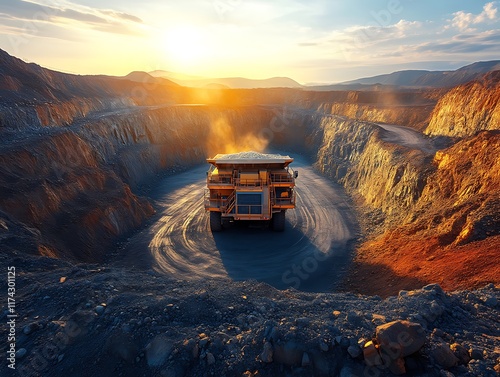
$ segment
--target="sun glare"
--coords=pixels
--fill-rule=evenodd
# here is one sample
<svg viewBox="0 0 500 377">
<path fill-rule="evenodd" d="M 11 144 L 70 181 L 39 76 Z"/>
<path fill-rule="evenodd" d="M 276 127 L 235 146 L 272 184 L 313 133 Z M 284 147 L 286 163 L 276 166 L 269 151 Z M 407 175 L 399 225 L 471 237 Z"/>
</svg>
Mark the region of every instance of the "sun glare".
<svg viewBox="0 0 500 377">
<path fill-rule="evenodd" d="M 174 27 L 166 31 L 164 35 L 164 40 L 165 52 L 169 60 L 183 66 L 194 66 L 200 64 L 200 60 L 206 57 L 207 52 L 203 34 L 200 29 L 193 26 L 182 25 Z"/>
</svg>

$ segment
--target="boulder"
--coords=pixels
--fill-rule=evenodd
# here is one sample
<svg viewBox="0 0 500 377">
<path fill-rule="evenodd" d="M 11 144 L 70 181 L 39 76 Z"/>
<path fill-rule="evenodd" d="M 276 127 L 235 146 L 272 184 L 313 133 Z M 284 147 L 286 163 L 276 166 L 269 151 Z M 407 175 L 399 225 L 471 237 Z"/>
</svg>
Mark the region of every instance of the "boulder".
<svg viewBox="0 0 500 377">
<path fill-rule="evenodd" d="M 420 350 L 426 341 L 425 331 L 420 324 L 414 323 L 407 321 L 398 320 L 376 327 L 376 340 L 380 346 L 381 352 L 387 354 L 390 358 L 394 360 L 408 356 Z"/>
<path fill-rule="evenodd" d="M 458 359 L 450 348 L 448 344 L 444 343 L 440 343 L 433 346 L 430 353 L 431 358 L 435 360 L 434 361 L 445 369 L 448 369 L 457 365 L 459 361 Z"/>
<path fill-rule="evenodd" d="M 170 355 L 173 349 L 173 345 L 171 340 L 167 337 L 163 335 L 157 335 L 146 347 L 146 357 L 147 363 L 149 367 L 158 367 L 164 364 L 164 363 Z"/>
<path fill-rule="evenodd" d="M 483 351 L 479 349 L 475 348 L 471 348 L 470 350 L 469 348 L 469 355 L 471 359 L 476 360 L 483 360 L 484 356 L 483 355 Z"/>
<path fill-rule="evenodd" d="M 455 355 L 459 361 L 459 363 L 463 365 L 467 365 L 470 362 L 471 358 L 469 354 L 469 351 L 463 346 L 457 343 L 453 343 L 450 347 L 450 348 Z"/>
</svg>

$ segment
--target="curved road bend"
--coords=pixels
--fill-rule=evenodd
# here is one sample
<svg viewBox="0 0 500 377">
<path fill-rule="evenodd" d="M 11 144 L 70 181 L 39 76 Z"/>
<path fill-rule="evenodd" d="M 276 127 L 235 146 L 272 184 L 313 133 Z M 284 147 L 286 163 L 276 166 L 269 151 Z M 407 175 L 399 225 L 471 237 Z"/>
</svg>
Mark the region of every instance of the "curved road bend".
<svg viewBox="0 0 500 377">
<path fill-rule="evenodd" d="M 233 226 L 213 235 L 209 229 L 208 215 L 203 208 L 203 196 L 207 166 L 201 166 L 163 180 L 152 195 L 156 202 L 157 215 L 148 227 L 131 237 L 117 253 L 118 263 L 140 268 L 151 268 L 180 279 L 192 279 L 212 277 L 228 277 L 235 280 L 254 279 L 268 283 L 280 289 L 290 287 L 311 291 L 331 291 L 339 281 L 351 258 L 349 243 L 356 236 L 357 222 L 342 188 L 317 174 L 310 165 L 298 159 L 291 165 L 300 172 L 297 181 L 297 209 L 287 211 L 286 230 L 282 233 L 273 232 L 266 228 L 259 227 Z"/>
<path fill-rule="evenodd" d="M 406 146 L 410 148 L 423 150 L 421 151 L 432 154 L 436 151 L 428 138 L 427 138 L 421 133 L 411 128 L 397 125 L 379 124 L 377 122 L 377 125 L 386 131 L 382 137 L 383 140 L 389 142 Z"/>
</svg>

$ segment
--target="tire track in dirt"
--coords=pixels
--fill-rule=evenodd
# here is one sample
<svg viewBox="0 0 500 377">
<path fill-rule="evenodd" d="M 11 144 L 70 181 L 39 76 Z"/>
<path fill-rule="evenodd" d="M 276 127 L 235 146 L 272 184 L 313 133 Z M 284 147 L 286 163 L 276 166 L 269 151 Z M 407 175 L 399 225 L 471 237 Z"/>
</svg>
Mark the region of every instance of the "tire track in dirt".
<svg viewBox="0 0 500 377">
<path fill-rule="evenodd" d="M 278 288 L 294 287 L 302 290 L 321 291 L 331 291 L 341 279 L 342 273 L 350 261 L 349 241 L 356 237 L 356 221 L 342 188 L 316 173 L 311 166 L 297 158 L 293 166 L 301 172 L 297 182 L 297 209 L 287 211 L 287 221 L 285 233 L 273 232 L 261 225 L 249 226 L 234 225 L 220 233 L 211 233 L 209 229 L 209 218 L 203 207 L 203 194 L 205 186 L 205 172 L 208 166 L 201 166 L 164 179 L 151 195 L 156 201 L 157 215 L 150 225 L 129 239 L 119 251 L 118 263 L 141 268 L 151 268 L 180 279 L 217 278 L 230 278 L 236 280 L 254 279 L 266 282 Z"/>
</svg>

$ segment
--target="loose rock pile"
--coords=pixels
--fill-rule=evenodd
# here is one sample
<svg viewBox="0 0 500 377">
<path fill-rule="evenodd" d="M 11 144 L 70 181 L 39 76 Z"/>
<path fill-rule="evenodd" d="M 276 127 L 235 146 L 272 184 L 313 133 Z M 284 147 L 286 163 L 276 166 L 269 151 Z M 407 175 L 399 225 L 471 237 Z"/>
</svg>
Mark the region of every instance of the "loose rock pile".
<svg viewBox="0 0 500 377">
<path fill-rule="evenodd" d="M 294 290 L 279 291 L 265 284 L 253 281 L 237 282 L 218 280 L 179 281 L 152 272 L 148 273 L 86 265 L 75 266 L 53 259 L 9 256 L 0 258 L 2 266 L 13 263 L 19 266 L 17 308 L 20 317 L 17 338 L 17 366 L 19 375 L 26 376 L 340 376 L 384 376 L 401 375 L 424 376 L 497 376 L 500 366 L 499 289 L 492 285 L 476 291 L 446 293 L 437 285 L 430 285 L 418 290 L 400 292 L 398 296 L 386 298 L 330 293 L 306 293 Z M 2 331 L 6 330 L 6 312 L 1 321 Z M 1 375 L 9 375 L 3 364 Z"/>
<path fill-rule="evenodd" d="M 251 160 L 258 159 L 262 160 L 262 159 L 266 160 L 277 159 L 289 159 L 291 157 L 277 154 L 273 154 L 263 153 L 252 151 L 247 152 L 243 152 L 227 154 L 220 154 L 215 157 L 220 160 L 239 160 L 246 159 Z"/>
</svg>

